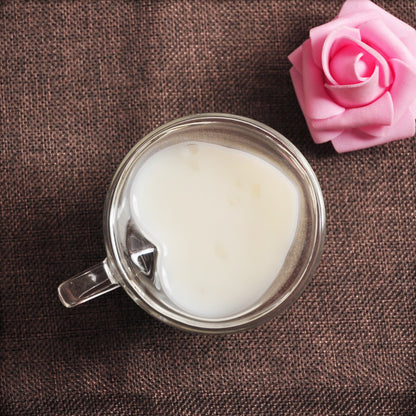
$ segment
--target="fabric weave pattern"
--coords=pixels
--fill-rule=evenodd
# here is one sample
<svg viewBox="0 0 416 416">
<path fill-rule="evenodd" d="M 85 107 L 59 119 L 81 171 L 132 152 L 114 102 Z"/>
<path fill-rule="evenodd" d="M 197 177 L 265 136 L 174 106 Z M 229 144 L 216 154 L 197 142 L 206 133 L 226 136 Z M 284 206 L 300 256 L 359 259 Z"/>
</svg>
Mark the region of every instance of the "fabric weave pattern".
<svg viewBox="0 0 416 416">
<path fill-rule="evenodd" d="M 4 1 L 0 3 L 0 292 L 0 410 L 1 416 L 60 415 L 355 415 L 411 416 L 416 414 L 416 140 L 412 138 L 340 156 L 327 144 L 316 146 L 311 139 L 291 85 L 287 55 L 308 36 L 308 29 L 332 19 L 342 4 L 341 0 L 302 2 L 294 0 L 236 1 L 199 0 L 155 1 Z M 227 336 L 203 336 L 181 332 L 152 319 L 119 290 L 69 311 L 58 300 L 56 288 L 64 280 L 105 258 L 102 236 L 102 209 L 108 184 L 125 154 L 141 137 L 161 124 L 181 116 L 212 111 L 244 115 L 265 123 L 282 133 L 301 150 L 314 168 L 323 190 L 327 208 L 327 239 L 320 266 L 301 298 L 283 314 L 255 330 Z M 376 3 L 416 28 L 416 9 L 413 1 L 399 0 L 393 3 L 381 0 Z"/>
</svg>

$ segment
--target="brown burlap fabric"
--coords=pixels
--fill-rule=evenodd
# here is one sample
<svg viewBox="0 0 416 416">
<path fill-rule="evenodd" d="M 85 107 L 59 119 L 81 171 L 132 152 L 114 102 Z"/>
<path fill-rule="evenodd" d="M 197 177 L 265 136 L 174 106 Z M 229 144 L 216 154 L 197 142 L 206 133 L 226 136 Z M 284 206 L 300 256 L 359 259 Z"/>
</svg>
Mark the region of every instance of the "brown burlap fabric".
<svg viewBox="0 0 416 416">
<path fill-rule="evenodd" d="M 58 415 L 416 415 L 416 142 L 413 138 L 349 154 L 337 155 L 329 144 L 318 146 L 312 143 L 291 85 L 287 55 L 307 37 L 308 29 L 335 17 L 343 1 L 214 1 L 210 0 L 168 1 L 1 1 L 0 6 L 0 210 L 1 214 L 0 289 L 0 412 L 1 416 Z M 102 260 L 105 254 L 102 238 L 102 209 L 108 183 L 125 153 L 146 133 L 165 122 L 184 115 L 210 111 L 234 113 L 262 121 L 286 135 L 303 152 L 317 173 L 325 195 L 328 221 L 327 240 L 321 264 L 303 296 L 281 316 L 252 331 L 226 336 L 204 336 L 184 333 L 156 321 L 140 310 L 121 289 L 70 311 L 60 304 L 55 290 L 61 281 Z M 416 9 L 413 0 L 379 1 L 379 5 L 416 27 Z"/>
</svg>

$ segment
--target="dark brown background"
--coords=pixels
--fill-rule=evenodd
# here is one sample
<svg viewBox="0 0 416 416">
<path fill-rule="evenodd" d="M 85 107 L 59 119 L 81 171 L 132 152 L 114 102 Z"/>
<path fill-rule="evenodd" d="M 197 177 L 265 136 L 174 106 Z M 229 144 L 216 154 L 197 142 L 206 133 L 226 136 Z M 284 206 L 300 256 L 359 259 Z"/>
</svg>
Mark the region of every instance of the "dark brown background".
<svg viewBox="0 0 416 416">
<path fill-rule="evenodd" d="M 290 82 L 287 55 L 306 38 L 310 28 L 334 18 L 343 1 L 206 1 L 67 1 L 0 1 L 0 194 L 1 198 L 0 295 L 0 414 L 5 416 L 50 415 L 395 415 L 416 415 L 416 142 L 413 138 L 349 154 L 337 155 L 329 144 L 318 146 L 311 141 Z M 327 206 L 327 241 L 320 266 L 303 296 L 285 314 L 255 330 L 230 336 L 203 336 L 184 333 L 162 324 L 145 314 L 120 290 L 70 311 L 59 304 L 56 289 L 61 281 L 105 258 L 102 236 L 102 209 L 107 187 L 118 164 L 131 146 L 152 129 L 179 116 L 208 111 L 227 112 L 247 116 L 262 121 L 286 135 L 306 155 L 321 182 Z M 381 1 L 377 4 L 416 27 L 416 8 L 413 0 Z"/>
</svg>

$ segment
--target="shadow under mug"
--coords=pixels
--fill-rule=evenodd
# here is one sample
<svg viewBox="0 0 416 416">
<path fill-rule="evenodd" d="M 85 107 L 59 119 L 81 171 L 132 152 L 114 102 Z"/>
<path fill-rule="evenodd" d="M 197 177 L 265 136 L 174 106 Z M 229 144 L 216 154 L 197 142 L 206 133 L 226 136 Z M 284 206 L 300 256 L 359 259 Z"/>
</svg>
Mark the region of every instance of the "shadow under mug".
<svg viewBox="0 0 416 416">
<path fill-rule="evenodd" d="M 153 131 L 136 144 L 126 156 L 117 170 L 109 188 L 104 207 L 104 238 L 107 257 L 103 262 L 64 282 L 58 288 L 59 299 L 67 307 L 74 307 L 121 286 L 136 303 L 151 315 L 166 323 L 182 329 L 205 333 L 224 333 L 238 331 L 256 326 L 284 310 L 298 298 L 318 265 L 324 243 L 325 229 L 325 209 L 321 189 L 312 168 L 296 147 L 279 133 L 263 124 L 244 117 L 216 113 L 188 116 L 168 123 Z M 299 191 L 299 221 L 294 239 L 283 266 L 268 290 L 257 302 L 238 314 L 221 318 L 211 319 L 194 315 L 182 309 L 173 302 L 153 278 L 156 249 L 140 232 L 133 221 L 128 201 L 133 177 L 138 168 L 148 157 L 167 146 L 189 140 L 196 142 L 207 142 L 241 150 L 258 156 L 276 166 L 293 182 Z"/>
</svg>

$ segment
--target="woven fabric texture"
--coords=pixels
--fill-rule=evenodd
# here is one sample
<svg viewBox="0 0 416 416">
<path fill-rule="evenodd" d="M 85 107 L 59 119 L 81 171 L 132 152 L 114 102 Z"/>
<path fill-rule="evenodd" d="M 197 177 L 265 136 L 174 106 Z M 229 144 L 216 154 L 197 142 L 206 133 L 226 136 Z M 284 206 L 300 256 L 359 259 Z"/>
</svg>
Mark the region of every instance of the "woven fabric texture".
<svg viewBox="0 0 416 416">
<path fill-rule="evenodd" d="M 306 39 L 310 28 L 331 20 L 339 11 L 342 0 L 322 1 L 275 0 L 81 1 L 0 1 L 0 412 L 1 416 L 62 415 L 354 415 L 412 416 L 416 413 L 416 139 L 411 138 L 352 153 L 338 155 L 329 144 L 317 146 L 312 142 L 290 81 L 287 55 Z M 105 258 L 102 231 L 102 207 L 111 178 L 127 151 L 148 132 L 174 118 L 201 112 L 224 112 L 246 116 L 261 121 L 284 134 L 302 151 L 314 169 L 321 184 L 327 208 L 327 238 L 321 262 L 305 293 L 286 312 L 256 329 L 234 335 L 208 336 L 185 333 L 159 322 L 140 309 L 121 289 L 74 309 L 65 309 L 58 300 L 56 288 L 62 281 Z M 380 1 L 376 3 L 416 28 L 416 6 L 412 0 Z"/>
</svg>

